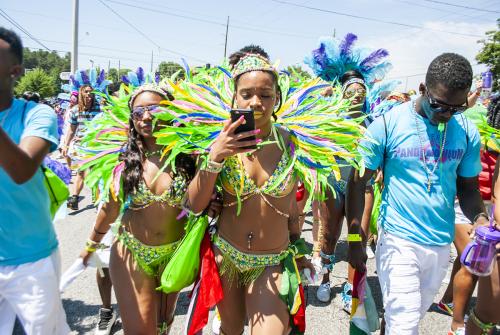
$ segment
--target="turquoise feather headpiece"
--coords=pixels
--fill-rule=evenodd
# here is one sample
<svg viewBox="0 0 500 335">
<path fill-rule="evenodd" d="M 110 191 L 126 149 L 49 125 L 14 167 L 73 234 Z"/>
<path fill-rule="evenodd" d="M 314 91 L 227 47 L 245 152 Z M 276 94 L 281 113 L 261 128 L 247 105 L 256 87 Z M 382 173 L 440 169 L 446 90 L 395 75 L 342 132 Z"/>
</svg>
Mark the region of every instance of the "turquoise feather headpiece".
<svg viewBox="0 0 500 335">
<path fill-rule="evenodd" d="M 365 84 L 370 88 L 378 81 L 382 80 L 386 74 L 392 67 L 390 62 L 384 60 L 389 54 L 387 50 L 383 49 L 379 49 L 372 51 L 366 48 L 355 47 L 355 43 L 358 37 L 354 34 L 348 33 L 342 41 L 331 37 L 324 37 L 319 40 L 320 44 L 318 48 L 312 51 L 310 56 L 305 58 L 305 62 L 314 72 L 318 77 L 330 82 L 335 81 L 339 81 L 343 74 L 349 71 L 354 70 L 359 72 L 363 76 Z"/>
</svg>

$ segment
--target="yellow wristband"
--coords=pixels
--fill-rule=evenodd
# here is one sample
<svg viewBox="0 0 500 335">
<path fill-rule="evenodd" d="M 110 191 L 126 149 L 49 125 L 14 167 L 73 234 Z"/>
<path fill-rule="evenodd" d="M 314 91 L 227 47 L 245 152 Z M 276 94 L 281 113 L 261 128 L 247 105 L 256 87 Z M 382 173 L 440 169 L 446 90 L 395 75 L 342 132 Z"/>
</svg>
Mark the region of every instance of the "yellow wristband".
<svg viewBox="0 0 500 335">
<path fill-rule="evenodd" d="M 348 234 L 347 237 L 347 241 L 350 242 L 361 242 L 362 240 L 361 235 L 359 234 Z"/>
<path fill-rule="evenodd" d="M 88 245 L 85 249 L 87 252 L 92 253 L 96 251 L 96 248 L 88 247 Z"/>
</svg>

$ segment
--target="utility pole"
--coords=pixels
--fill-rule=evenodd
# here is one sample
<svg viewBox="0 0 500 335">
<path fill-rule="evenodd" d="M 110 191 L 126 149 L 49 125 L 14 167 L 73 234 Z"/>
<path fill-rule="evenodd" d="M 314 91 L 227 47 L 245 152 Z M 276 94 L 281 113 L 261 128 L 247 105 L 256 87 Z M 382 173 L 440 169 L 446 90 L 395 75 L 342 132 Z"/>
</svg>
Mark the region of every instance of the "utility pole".
<svg viewBox="0 0 500 335">
<path fill-rule="evenodd" d="M 73 40 L 72 47 L 71 68 L 71 72 L 74 73 L 77 71 L 78 67 L 78 42 L 79 10 L 79 0 L 73 0 Z"/>
<path fill-rule="evenodd" d="M 109 59 L 108 61 L 108 69 L 107 73 L 109 74 L 110 69 L 110 65 L 111 61 Z"/>
<path fill-rule="evenodd" d="M 153 70 L 153 51 L 152 49 L 151 56 L 151 62 L 150 71 L 152 74 Z"/>
<path fill-rule="evenodd" d="M 336 37 L 336 30 L 334 27 L 333 36 L 335 39 Z"/>
<path fill-rule="evenodd" d="M 120 78 L 120 74 L 121 62 L 122 61 L 118 60 L 118 78 Z"/>
<path fill-rule="evenodd" d="M 226 58 L 227 50 L 228 33 L 229 21 L 229 15 L 227 18 L 226 30 L 225 39 L 224 55 L 224 59 Z"/>
</svg>

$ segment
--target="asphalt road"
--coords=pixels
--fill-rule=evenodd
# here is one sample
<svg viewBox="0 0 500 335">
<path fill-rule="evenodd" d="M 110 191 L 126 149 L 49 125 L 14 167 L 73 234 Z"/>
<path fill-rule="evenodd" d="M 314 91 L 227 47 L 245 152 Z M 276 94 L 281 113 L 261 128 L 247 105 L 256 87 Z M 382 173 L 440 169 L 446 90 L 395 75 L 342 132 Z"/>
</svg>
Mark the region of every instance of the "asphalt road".
<svg viewBox="0 0 500 335">
<path fill-rule="evenodd" d="M 349 334 L 349 316 L 342 310 L 341 299 L 341 291 L 347 275 L 345 228 L 337 247 L 337 263 L 331 276 L 332 288 L 332 301 L 328 303 L 319 302 L 316 298 L 316 286 L 310 286 L 306 288 L 306 293 L 308 304 L 306 311 L 307 330 L 305 334 Z M 87 269 L 83 274 L 79 276 L 63 294 L 63 302 L 67 315 L 67 320 L 74 334 L 92 334 L 96 323 L 100 300 L 95 279 L 95 269 Z M 88 191 L 84 190 L 79 212 L 70 212 L 66 219 L 55 223 L 60 245 L 60 250 L 62 257 L 62 271 L 66 270 L 76 258 L 83 247 L 96 217 L 96 209 L 90 205 L 90 196 Z M 446 334 L 452 319 L 435 311 L 431 308 L 420 325 L 420 334 Z M 189 301 L 187 297 L 189 289 L 185 289 L 181 294 L 176 311 L 176 316 L 171 334 L 181 334 Z M 375 259 L 368 259 L 368 277 L 379 311 L 381 310 L 381 303 L 380 290 L 375 272 Z M 304 234 L 307 240 L 311 243 L 311 224 L 305 223 Z M 113 329 L 113 334 L 123 334 L 119 320 Z M 203 334 L 211 334 L 210 322 Z M 14 335 L 24 333 L 17 326 Z M 443 282 L 440 295 L 445 289 L 447 284 Z M 450 270 L 454 255 L 454 250 L 450 258 Z M 435 302 L 440 298 L 436 297 Z"/>
</svg>

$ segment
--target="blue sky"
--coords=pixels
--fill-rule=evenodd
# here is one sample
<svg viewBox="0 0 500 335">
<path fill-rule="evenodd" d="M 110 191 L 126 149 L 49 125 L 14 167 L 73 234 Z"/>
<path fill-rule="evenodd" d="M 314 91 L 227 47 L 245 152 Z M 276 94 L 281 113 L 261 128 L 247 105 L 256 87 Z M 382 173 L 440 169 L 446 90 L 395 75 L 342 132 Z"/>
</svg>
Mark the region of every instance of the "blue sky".
<svg viewBox="0 0 500 335">
<path fill-rule="evenodd" d="M 224 53 L 225 23 L 229 15 L 228 54 L 249 43 L 259 44 L 267 50 L 273 59 L 279 59 L 282 66 L 302 63 L 304 56 L 317 46 L 317 41 L 320 36 L 330 35 L 343 36 L 350 31 L 358 35 L 358 45 L 370 47 L 383 47 L 389 50 L 394 67 L 388 77 L 402 80 L 402 88 L 415 88 L 422 79 L 428 64 L 438 54 L 447 51 L 463 54 L 475 64 L 474 57 L 481 47 L 476 43 L 486 31 L 495 28 L 496 17 L 500 17 L 500 2 L 496 0 L 442 0 L 456 5 L 481 9 L 485 11 L 445 5 L 438 1 L 380 0 L 327 1 L 317 0 L 198 1 L 118 0 L 80 0 L 79 68 L 88 68 L 93 63 L 107 69 L 109 61 L 112 67 L 118 67 L 118 59 L 122 67 L 135 68 L 140 65 L 149 70 L 152 52 L 154 67 L 163 60 L 180 61 L 180 57 L 185 57 L 190 64 L 217 63 L 222 59 Z M 52 50 L 67 51 L 71 50 L 72 26 L 72 0 L 0 0 L 0 8 L 25 29 Z M 39 48 L 41 47 L 22 33 L 25 46 Z M 0 25 L 10 28 L 15 27 L 0 15 Z M 119 14 L 139 30 L 146 38 L 118 17 L 113 11 Z M 369 18 L 370 20 L 340 15 L 324 11 L 330 11 Z M 473 65 L 477 74 L 485 69 L 481 66 Z M 380 23 L 372 20 L 390 21 L 398 24 Z"/>
</svg>

